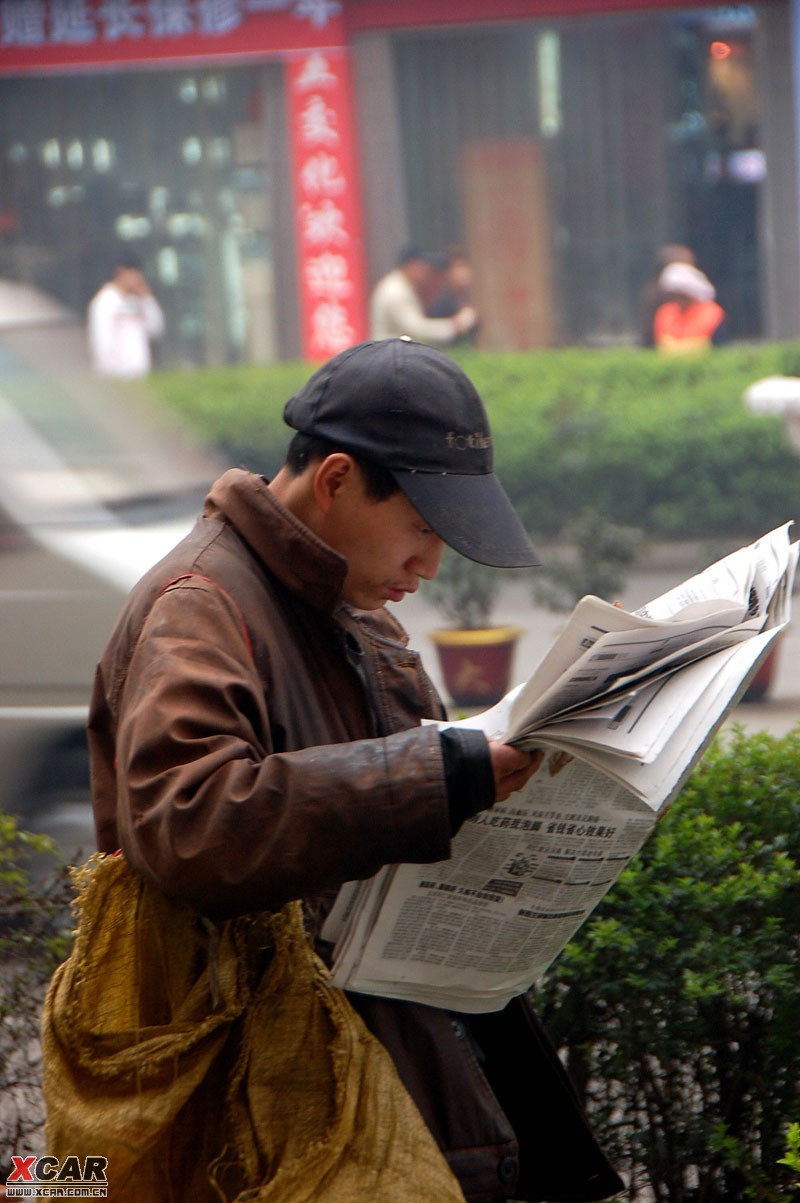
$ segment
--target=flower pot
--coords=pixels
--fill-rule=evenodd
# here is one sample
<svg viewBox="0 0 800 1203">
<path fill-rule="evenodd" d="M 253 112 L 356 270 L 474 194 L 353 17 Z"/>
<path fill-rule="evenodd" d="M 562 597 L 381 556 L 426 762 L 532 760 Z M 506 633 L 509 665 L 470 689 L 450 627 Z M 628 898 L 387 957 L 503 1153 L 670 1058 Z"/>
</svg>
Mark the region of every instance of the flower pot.
<svg viewBox="0 0 800 1203">
<path fill-rule="evenodd" d="M 455 706 L 474 708 L 489 706 L 500 700 L 508 690 L 515 648 L 522 629 L 516 625 L 468 630 L 443 629 L 430 632 L 429 637 L 436 648 L 446 689 Z"/>
</svg>

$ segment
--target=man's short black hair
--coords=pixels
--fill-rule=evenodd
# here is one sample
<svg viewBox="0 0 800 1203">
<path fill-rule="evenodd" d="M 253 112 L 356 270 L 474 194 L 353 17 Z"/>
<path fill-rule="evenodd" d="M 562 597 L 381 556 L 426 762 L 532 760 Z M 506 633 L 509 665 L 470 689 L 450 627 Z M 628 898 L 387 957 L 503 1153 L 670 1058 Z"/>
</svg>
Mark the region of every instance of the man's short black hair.
<svg viewBox="0 0 800 1203">
<path fill-rule="evenodd" d="M 350 455 L 357 463 L 363 475 L 368 498 L 372 501 L 379 502 L 387 499 L 399 491 L 400 487 L 392 473 L 387 469 L 355 453 L 347 447 L 330 440 L 298 431 L 293 435 L 286 454 L 286 466 L 293 475 L 298 476 L 312 463 L 323 459 L 332 454 L 341 452 Z"/>
<path fill-rule="evenodd" d="M 135 270 L 142 270 L 142 261 L 140 257 L 133 252 L 121 251 L 116 256 L 113 261 L 113 273 L 122 270 L 134 269 Z"/>
<path fill-rule="evenodd" d="M 401 267 L 411 262 L 420 261 L 438 271 L 443 271 L 447 265 L 447 257 L 443 253 L 435 251 L 429 251 L 415 244 L 408 243 L 400 249 L 397 259 L 397 266 Z"/>
</svg>

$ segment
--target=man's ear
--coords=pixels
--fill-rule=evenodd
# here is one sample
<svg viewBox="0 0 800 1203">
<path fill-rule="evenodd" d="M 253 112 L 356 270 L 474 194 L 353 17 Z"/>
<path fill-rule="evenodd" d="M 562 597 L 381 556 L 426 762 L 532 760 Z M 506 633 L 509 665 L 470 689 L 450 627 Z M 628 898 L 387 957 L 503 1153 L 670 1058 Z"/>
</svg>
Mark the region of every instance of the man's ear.
<svg viewBox="0 0 800 1203">
<path fill-rule="evenodd" d="M 348 453 L 336 452 L 325 457 L 318 465 L 313 478 L 313 490 L 316 503 L 322 513 L 328 514 L 337 497 L 341 491 L 354 486 L 358 472 L 356 461 Z"/>
</svg>

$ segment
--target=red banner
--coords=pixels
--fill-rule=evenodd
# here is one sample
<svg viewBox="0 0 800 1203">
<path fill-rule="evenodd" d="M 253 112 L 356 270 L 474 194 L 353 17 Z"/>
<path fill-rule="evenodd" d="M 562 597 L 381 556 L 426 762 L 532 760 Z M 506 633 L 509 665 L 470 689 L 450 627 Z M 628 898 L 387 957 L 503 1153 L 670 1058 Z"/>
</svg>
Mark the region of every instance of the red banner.
<svg viewBox="0 0 800 1203">
<path fill-rule="evenodd" d="M 365 294 L 361 211 L 352 112 L 349 61 L 345 50 L 324 50 L 298 56 L 287 63 L 287 82 L 296 214 L 298 278 L 304 355 L 310 359 L 326 359 L 365 337 Z"/>
<path fill-rule="evenodd" d="M 342 0 L 0 0 L 0 73 L 20 73 L 28 71 L 87 69 L 112 65 L 136 65 L 185 60 L 244 60 L 313 47 L 342 44 Z"/>
</svg>

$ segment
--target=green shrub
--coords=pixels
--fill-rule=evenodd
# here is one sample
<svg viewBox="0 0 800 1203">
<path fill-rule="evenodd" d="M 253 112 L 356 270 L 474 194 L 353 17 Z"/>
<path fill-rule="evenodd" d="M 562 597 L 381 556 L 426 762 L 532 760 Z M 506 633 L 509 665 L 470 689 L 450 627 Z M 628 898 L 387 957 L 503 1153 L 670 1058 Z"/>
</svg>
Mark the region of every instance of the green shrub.
<svg viewBox="0 0 800 1203">
<path fill-rule="evenodd" d="M 638 528 L 621 526 L 608 522 L 596 509 L 588 508 L 565 526 L 561 547 L 545 558 L 541 570 L 531 577 L 531 589 L 534 599 L 556 611 L 570 612 L 581 597 L 589 594 L 612 600 L 622 590 L 628 570 L 634 562 L 641 543 L 641 532 Z"/>
<path fill-rule="evenodd" d="M 791 1176 L 778 1164 L 785 1149 L 786 1119 L 800 1110 L 800 990 L 800 729 L 784 737 L 737 732 L 713 746 L 645 847 L 536 989 L 537 1003 L 610 1150 L 630 1175 L 633 1193 L 650 1185 L 657 1203 L 740 1203 L 781 1199 Z"/>
<path fill-rule="evenodd" d="M 282 419 L 283 406 L 288 399 L 306 380 L 311 370 L 309 364 L 292 362 L 266 366 L 218 367 L 199 370 L 159 373 L 152 378 L 157 394 L 205 440 L 220 450 L 231 466 L 240 466 L 273 475 L 282 462 L 291 432 Z"/>
<path fill-rule="evenodd" d="M 446 547 L 443 554 L 439 571 L 434 579 L 423 581 L 423 594 L 439 612 L 447 625 L 462 630 L 487 628 L 492 624 L 494 608 L 499 597 L 504 580 L 517 577 L 520 569 L 508 572 L 473 561 Z"/>
<path fill-rule="evenodd" d="M 66 957 L 71 941 L 71 890 L 67 867 L 51 838 L 22 831 L 12 817 L 0 812 L 0 1071 L 0 1181 L 4 1183 L 11 1170 L 10 1155 L 45 1151 L 40 1141 L 44 1115 L 41 1094 L 41 1070 L 38 1044 L 40 1007 L 48 981 L 58 964 Z"/>
<path fill-rule="evenodd" d="M 789 1123 L 786 1139 L 787 1145 L 785 1156 L 779 1160 L 779 1164 L 787 1166 L 800 1176 L 800 1123 Z M 794 1188 L 800 1191 L 800 1178 L 793 1183 Z"/>
<path fill-rule="evenodd" d="M 587 507 L 594 507 L 606 521 L 640 528 L 657 538 L 757 535 L 791 517 L 800 491 L 800 462 L 788 443 L 780 418 L 749 414 L 741 400 L 744 387 L 767 374 L 800 372 L 800 343 L 722 347 L 700 361 L 673 361 L 640 349 L 596 350 L 580 348 L 509 353 L 459 351 L 456 355 L 484 397 L 495 435 L 497 468 L 511 497 L 535 538 L 556 536 Z M 152 378 L 158 393 L 232 462 L 271 474 L 279 466 L 290 435 L 281 418 L 284 402 L 310 375 L 311 365 L 294 363 L 163 373 Z"/>
<path fill-rule="evenodd" d="M 639 350 L 599 351 L 580 349 L 501 357 L 476 357 L 465 364 L 486 401 L 496 436 L 498 465 L 504 481 L 527 526 L 536 534 L 555 535 L 587 505 L 595 507 L 607 521 L 641 527 L 654 537 L 706 537 L 720 534 L 759 533 L 786 519 L 800 481 L 800 465 L 789 445 L 780 420 L 749 414 L 740 398 L 747 383 L 781 369 L 787 354 L 786 347 L 727 348 L 696 362 L 676 362 Z"/>
</svg>

